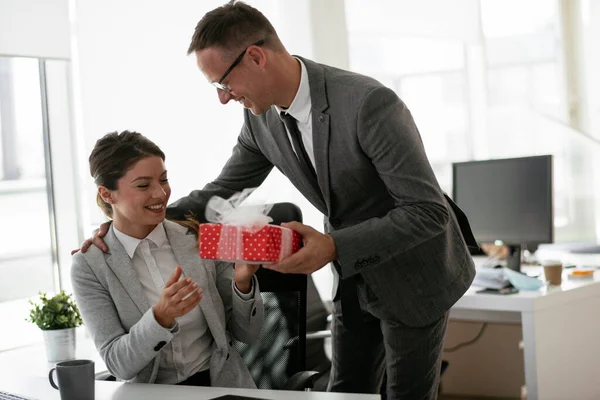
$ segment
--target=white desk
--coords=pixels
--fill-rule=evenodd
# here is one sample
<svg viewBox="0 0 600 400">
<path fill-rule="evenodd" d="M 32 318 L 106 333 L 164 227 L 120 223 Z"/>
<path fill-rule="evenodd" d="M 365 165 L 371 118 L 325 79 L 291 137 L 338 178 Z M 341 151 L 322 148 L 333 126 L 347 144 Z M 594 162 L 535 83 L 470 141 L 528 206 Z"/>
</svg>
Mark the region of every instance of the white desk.
<svg viewBox="0 0 600 400">
<path fill-rule="evenodd" d="M 451 309 L 450 318 L 457 320 L 472 320 L 494 322 L 516 322 L 522 324 L 524 351 L 525 379 L 527 390 L 527 399 L 600 399 L 600 385 L 597 380 L 600 375 L 600 271 L 596 271 L 594 281 L 573 281 L 565 279 L 567 270 L 563 278 L 563 285 L 559 287 L 529 292 L 524 291 L 511 295 L 477 294 L 478 287 L 472 287 Z"/>
<path fill-rule="evenodd" d="M 181 399 L 206 400 L 227 394 L 245 395 L 259 399 L 308 400 L 380 400 L 380 395 L 350 394 L 315 392 L 303 392 L 215 388 L 204 388 L 170 385 L 128 384 L 117 382 L 96 381 L 96 400 L 149 400 L 170 398 Z M 47 363 L 44 344 L 35 345 L 0 353 L 0 391 L 6 391 L 34 399 L 47 400 L 60 399 L 59 392 L 50 386 L 47 376 L 54 363 Z M 99 355 L 90 339 L 84 339 L 82 335 L 78 335 L 77 342 L 77 358 L 90 359 L 95 360 L 95 371 L 99 372 L 106 369 L 105 365 Z"/>
<path fill-rule="evenodd" d="M 234 394 L 262 399 L 283 400 L 380 400 L 380 395 L 375 395 L 315 392 L 301 392 L 266 390 L 236 389 L 209 387 L 201 387 L 166 385 L 138 384 L 101 381 L 95 381 L 95 400 L 153 400 L 174 399 L 207 400 L 228 394 Z M 49 400 L 60 400 L 59 392 L 51 387 L 47 379 L 39 377 L 21 377 L 1 376 L 0 381 L 0 390 L 8 391 L 34 399 Z"/>
<path fill-rule="evenodd" d="M 0 352 L 0 378 L 6 375 L 22 373 L 34 377 L 47 377 L 48 372 L 55 366 L 55 363 L 47 363 L 46 354 L 44 343 L 37 343 L 37 344 L 11 350 Z M 107 369 L 103 361 L 90 338 L 86 338 L 83 328 L 77 330 L 76 358 L 93 360 L 95 364 L 95 371 L 99 372 Z M 40 339 L 42 338 L 42 334 L 40 330 Z"/>
</svg>

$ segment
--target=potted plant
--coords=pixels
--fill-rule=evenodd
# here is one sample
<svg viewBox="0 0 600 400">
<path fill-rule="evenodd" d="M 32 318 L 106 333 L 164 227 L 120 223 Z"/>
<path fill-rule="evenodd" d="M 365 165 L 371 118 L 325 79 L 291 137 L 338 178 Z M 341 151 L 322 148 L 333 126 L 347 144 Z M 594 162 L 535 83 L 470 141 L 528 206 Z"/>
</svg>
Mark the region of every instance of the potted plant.
<svg viewBox="0 0 600 400">
<path fill-rule="evenodd" d="M 30 300 L 32 307 L 27 321 L 35 323 L 41 329 L 43 333 L 48 362 L 53 362 L 75 358 L 76 341 L 75 328 L 82 325 L 82 319 L 79 311 L 71 295 L 67 294 L 63 291 L 51 298 L 47 298 L 46 293 L 40 293 L 39 299 L 42 303 L 35 303 Z"/>
</svg>

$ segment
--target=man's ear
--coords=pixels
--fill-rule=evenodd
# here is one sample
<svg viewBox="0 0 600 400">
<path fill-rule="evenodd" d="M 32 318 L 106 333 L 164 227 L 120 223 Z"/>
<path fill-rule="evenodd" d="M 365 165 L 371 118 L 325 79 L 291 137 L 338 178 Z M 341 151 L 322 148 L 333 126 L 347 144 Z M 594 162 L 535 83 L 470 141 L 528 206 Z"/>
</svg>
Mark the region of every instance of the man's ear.
<svg viewBox="0 0 600 400">
<path fill-rule="evenodd" d="M 258 46 L 251 46 L 247 51 L 246 57 L 248 57 L 253 63 L 253 64 L 257 65 L 262 68 L 265 65 L 266 61 L 266 53 L 264 49 L 262 47 Z"/>
<path fill-rule="evenodd" d="M 109 204 L 114 204 L 115 202 L 113 198 L 112 193 L 109 189 L 103 186 L 99 186 L 98 188 L 98 192 L 103 200 L 105 202 Z"/>
</svg>

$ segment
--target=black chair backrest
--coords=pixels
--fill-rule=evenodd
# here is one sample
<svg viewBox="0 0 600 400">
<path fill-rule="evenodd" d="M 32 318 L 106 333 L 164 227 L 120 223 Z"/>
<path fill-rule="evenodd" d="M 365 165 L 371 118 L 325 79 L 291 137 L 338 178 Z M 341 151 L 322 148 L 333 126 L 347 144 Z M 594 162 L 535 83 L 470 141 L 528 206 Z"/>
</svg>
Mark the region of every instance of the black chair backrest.
<svg viewBox="0 0 600 400">
<path fill-rule="evenodd" d="M 254 343 L 249 345 L 238 341 L 234 341 L 234 346 L 241 355 L 249 369 L 258 387 L 262 389 L 283 389 L 290 375 L 305 370 L 306 344 L 306 309 L 307 275 L 285 274 L 280 273 L 260 267 L 256 274 L 259 284 L 265 310 L 264 324 L 260 336 Z M 301 222 L 302 218 L 301 210 L 295 205 L 291 203 L 276 203 L 269 214 L 273 220 L 272 224 L 278 225 L 284 222 L 296 221 Z"/>
</svg>

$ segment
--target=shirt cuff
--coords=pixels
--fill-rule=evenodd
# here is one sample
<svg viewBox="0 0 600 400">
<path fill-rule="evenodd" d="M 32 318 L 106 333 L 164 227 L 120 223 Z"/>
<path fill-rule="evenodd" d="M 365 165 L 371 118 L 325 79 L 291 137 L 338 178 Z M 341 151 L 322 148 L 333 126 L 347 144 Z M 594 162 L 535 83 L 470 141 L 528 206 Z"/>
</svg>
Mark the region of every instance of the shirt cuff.
<svg viewBox="0 0 600 400">
<path fill-rule="evenodd" d="M 166 328 L 159 324 L 157 320 L 156 319 L 153 308 L 151 306 L 150 310 L 152 314 L 152 320 L 153 320 L 156 327 L 161 330 L 167 331 L 173 334 L 177 333 L 179 330 L 179 325 L 177 320 L 176 318 L 174 323 L 171 327 L 167 328 Z"/>
<path fill-rule="evenodd" d="M 254 279 L 252 279 L 251 282 L 251 288 L 249 292 L 250 293 L 243 293 L 236 287 L 235 282 L 236 281 L 232 280 L 233 289 L 237 296 L 243 300 L 250 300 L 254 298 Z"/>
<path fill-rule="evenodd" d="M 175 323 L 174 324 L 169 330 L 172 334 L 175 334 L 179 332 L 179 326 L 180 326 L 177 319 L 175 319 Z"/>
<path fill-rule="evenodd" d="M 171 330 L 163 327 L 157 322 L 152 307 L 147 310 L 139 321 L 135 325 L 140 332 L 142 332 L 145 338 L 149 341 L 154 343 L 156 341 L 157 343 L 161 341 L 170 342 L 173 337 L 175 332 L 171 332 Z M 132 333 L 133 329 L 129 332 Z"/>
</svg>

